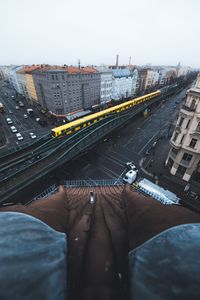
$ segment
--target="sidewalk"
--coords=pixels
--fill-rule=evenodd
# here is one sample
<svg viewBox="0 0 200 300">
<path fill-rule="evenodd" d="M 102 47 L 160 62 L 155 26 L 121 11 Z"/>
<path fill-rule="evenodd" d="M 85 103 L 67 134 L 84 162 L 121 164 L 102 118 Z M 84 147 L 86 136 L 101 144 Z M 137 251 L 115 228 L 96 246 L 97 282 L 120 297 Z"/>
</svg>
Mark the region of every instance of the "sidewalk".
<svg viewBox="0 0 200 300">
<path fill-rule="evenodd" d="M 184 190 L 188 182 L 186 182 L 179 177 L 171 175 L 168 168 L 165 165 L 165 161 L 167 157 L 170 147 L 170 142 L 169 144 L 170 137 L 163 136 L 158 140 L 152 144 L 152 146 L 145 155 L 140 162 L 141 169 L 149 179 L 162 187 L 171 191 L 175 193 L 181 199 L 183 204 L 186 206 L 192 207 L 200 212 L 200 184 L 194 184 L 190 182 L 190 189 L 185 193 Z"/>
</svg>

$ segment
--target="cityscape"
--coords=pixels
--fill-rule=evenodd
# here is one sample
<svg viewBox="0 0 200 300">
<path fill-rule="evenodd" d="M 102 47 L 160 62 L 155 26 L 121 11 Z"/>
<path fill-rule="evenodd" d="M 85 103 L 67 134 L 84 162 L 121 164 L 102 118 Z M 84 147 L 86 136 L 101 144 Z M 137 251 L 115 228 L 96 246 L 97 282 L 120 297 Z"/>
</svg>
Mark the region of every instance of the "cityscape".
<svg viewBox="0 0 200 300">
<path fill-rule="evenodd" d="M 0 219 L 1 226 L 0 261 L 2 268 L 0 275 L 0 299 L 64 299 L 75 300 L 132 299 L 136 300 L 173 299 L 199 299 L 200 291 L 199 254 L 200 242 L 200 71 L 196 49 L 190 49 L 189 33 L 192 41 L 199 27 L 198 21 L 194 18 L 194 24 L 189 19 L 194 11 L 195 16 L 199 6 L 196 0 L 183 4 L 180 9 L 180 0 L 174 1 L 174 13 L 170 15 L 172 2 L 160 4 L 158 0 L 135 2 L 125 0 L 124 5 L 112 0 L 96 4 L 89 0 L 84 4 L 78 0 L 73 3 L 62 0 L 56 6 L 52 1 L 28 5 L 24 0 L 19 0 L 19 8 L 13 2 L 13 11 L 9 0 L 1 5 L 5 12 L 0 23 L 5 24 L 5 16 L 10 15 L 10 22 L 1 35 L 3 44 L 0 60 Z M 9 34 L 17 44 L 12 53 Z M 75 20 L 71 14 L 77 8 Z M 16 8 L 19 17 L 13 13 Z M 133 16 L 134 9 L 138 12 Z M 37 14 L 37 21 L 33 19 Z"/>
</svg>

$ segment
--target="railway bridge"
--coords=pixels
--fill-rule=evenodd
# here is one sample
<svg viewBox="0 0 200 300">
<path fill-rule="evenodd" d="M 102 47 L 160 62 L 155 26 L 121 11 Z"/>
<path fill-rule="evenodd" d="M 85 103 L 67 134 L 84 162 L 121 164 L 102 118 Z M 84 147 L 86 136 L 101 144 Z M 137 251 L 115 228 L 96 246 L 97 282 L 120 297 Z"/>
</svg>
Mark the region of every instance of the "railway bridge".
<svg viewBox="0 0 200 300">
<path fill-rule="evenodd" d="M 4 204 L 10 201 L 11 198 L 15 202 L 16 195 L 20 192 L 27 188 L 35 182 L 38 181 L 46 175 L 65 163 L 87 151 L 87 150 L 91 148 L 100 140 L 117 128 L 121 127 L 137 114 L 144 111 L 147 107 L 168 97 L 176 92 L 177 88 L 175 87 L 160 96 L 153 99 L 147 102 L 142 103 L 127 110 L 110 115 L 103 119 L 84 128 L 69 136 L 63 136 L 55 138 L 45 138 L 40 143 L 36 143 L 31 147 L 4 157 L 0 159 L 1 164 L 0 167 L 0 204 Z"/>
</svg>

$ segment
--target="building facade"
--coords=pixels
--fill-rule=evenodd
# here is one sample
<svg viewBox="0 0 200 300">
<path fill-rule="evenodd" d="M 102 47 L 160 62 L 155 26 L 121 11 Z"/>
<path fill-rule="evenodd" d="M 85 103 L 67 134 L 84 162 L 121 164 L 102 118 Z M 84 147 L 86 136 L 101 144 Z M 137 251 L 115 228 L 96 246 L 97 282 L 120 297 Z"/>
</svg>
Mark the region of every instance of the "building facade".
<svg viewBox="0 0 200 300">
<path fill-rule="evenodd" d="M 132 76 L 131 71 L 127 68 L 123 68 L 125 69 L 114 69 L 112 70 L 113 78 L 112 76 L 113 81 L 112 88 L 112 99 L 117 100 L 124 98 L 130 97 L 132 94 Z"/>
<path fill-rule="evenodd" d="M 17 71 L 17 78 L 20 89 L 20 92 L 26 99 L 32 103 L 36 102 L 38 101 L 34 83 L 33 79 L 32 72 L 40 68 L 40 66 L 36 66 L 34 65 L 32 66 L 25 66 L 21 69 Z"/>
<path fill-rule="evenodd" d="M 100 100 L 100 104 L 104 104 L 110 101 L 112 96 L 112 71 L 103 66 L 95 67 L 95 68 L 99 73 L 100 71 L 101 79 L 101 83 Z"/>
<path fill-rule="evenodd" d="M 33 76 L 38 100 L 42 107 L 56 114 L 64 114 L 90 108 L 94 105 L 100 104 L 100 87 L 101 82 L 100 73 L 92 67 L 76 68 L 77 67 L 42 66 L 41 68 L 33 72 Z"/>
<path fill-rule="evenodd" d="M 132 72 L 132 90 L 131 92 L 132 96 L 135 96 L 137 93 L 139 86 L 139 73 L 137 69 L 134 69 Z"/>
<path fill-rule="evenodd" d="M 190 88 L 187 93 L 187 98 L 185 103 L 182 107 L 180 111 L 176 126 L 170 141 L 171 147 L 166 160 L 165 164 L 170 169 L 170 173 L 177 176 L 181 177 L 183 180 L 188 181 L 193 177 L 199 178 L 200 183 L 200 74 L 199 74 L 196 81 L 194 87 Z"/>
<path fill-rule="evenodd" d="M 6 81 L 19 93 L 20 93 L 20 87 L 18 81 L 17 75 L 17 71 L 21 69 L 23 67 L 21 66 L 10 65 L 8 66 L 1 66 L 0 71 L 1 69 L 1 75 L 2 79 Z"/>
</svg>

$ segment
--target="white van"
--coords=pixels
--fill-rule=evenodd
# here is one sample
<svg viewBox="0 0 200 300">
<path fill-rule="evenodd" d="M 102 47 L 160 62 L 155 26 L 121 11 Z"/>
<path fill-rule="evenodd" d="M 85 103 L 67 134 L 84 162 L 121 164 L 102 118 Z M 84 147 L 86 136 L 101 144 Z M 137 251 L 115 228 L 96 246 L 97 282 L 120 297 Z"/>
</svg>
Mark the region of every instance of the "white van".
<svg viewBox="0 0 200 300">
<path fill-rule="evenodd" d="M 125 174 L 125 175 L 123 179 L 124 183 L 127 183 L 132 184 L 136 179 L 138 170 L 131 170 L 129 171 Z"/>
</svg>

